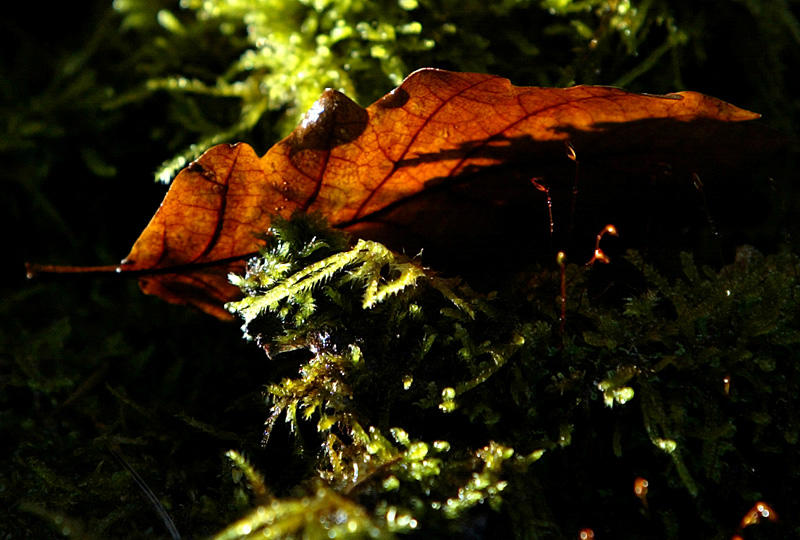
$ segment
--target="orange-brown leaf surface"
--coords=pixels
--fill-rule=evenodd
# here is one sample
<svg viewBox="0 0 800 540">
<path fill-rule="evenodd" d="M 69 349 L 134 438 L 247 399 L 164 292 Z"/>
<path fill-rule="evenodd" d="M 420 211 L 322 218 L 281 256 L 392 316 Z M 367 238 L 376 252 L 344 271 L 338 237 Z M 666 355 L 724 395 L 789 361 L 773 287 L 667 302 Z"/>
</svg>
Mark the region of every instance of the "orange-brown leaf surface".
<svg viewBox="0 0 800 540">
<path fill-rule="evenodd" d="M 269 228 L 271 216 L 301 211 L 322 213 L 330 223 L 363 236 L 388 242 L 391 247 L 415 249 L 435 242 L 460 245 L 501 233 L 494 223 L 515 208 L 523 214 L 542 198 L 530 184 L 531 176 L 553 174 L 553 169 L 569 164 L 565 151 L 568 142 L 581 164 L 596 162 L 595 170 L 634 170 L 665 166 L 694 170 L 705 162 L 717 166 L 736 152 L 729 143 L 740 141 L 741 135 L 729 135 L 732 124 L 755 119 L 759 115 L 693 91 L 660 96 L 630 93 L 616 88 L 584 86 L 565 88 L 516 87 L 498 76 L 425 69 L 410 75 L 399 87 L 365 109 L 335 90 L 326 90 L 291 135 L 274 145 L 262 158 L 247 144 L 215 146 L 178 174 L 156 214 L 119 267 L 120 272 L 138 272 L 142 289 L 172 302 L 192 304 L 217 317 L 228 317 L 221 304 L 237 296 L 238 290 L 227 282 L 227 273 L 243 271 L 244 260 L 263 245 L 258 236 Z M 588 174 L 580 176 L 582 185 L 596 181 Z"/>
</svg>

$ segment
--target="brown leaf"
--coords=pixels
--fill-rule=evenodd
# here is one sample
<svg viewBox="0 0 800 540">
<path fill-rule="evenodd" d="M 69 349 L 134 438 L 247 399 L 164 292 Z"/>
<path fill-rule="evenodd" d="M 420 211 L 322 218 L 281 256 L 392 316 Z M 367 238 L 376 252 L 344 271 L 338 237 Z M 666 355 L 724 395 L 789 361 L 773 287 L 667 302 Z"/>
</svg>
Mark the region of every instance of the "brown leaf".
<svg viewBox="0 0 800 540">
<path fill-rule="evenodd" d="M 495 225 L 513 214 L 509 227 L 518 227 L 539 196 L 528 181 L 534 175 L 565 175 L 567 142 L 582 164 L 594 164 L 595 170 L 646 170 L 665 166 L 695 171 L 706 162 L 716 167 L 742 149 L 743 136 L 733 131 L 730 123 L 753 120 L 759 115 L 693 91 L 657 96 L 630 93 L 616 88 L 583 86 L 561 89 L 512 86 L 508 80 L 490 75 L 423 69 L 409 76 L 401 85 L 365 110 L 336 90 L 326 90 L 292 134 L 272 147 L 261 159 L 247 144 L 214 146 L 177 176 L 159 209 L 117 271 L 138 273 L 143 291 L 176 303 L 190 303 L 219 318 L 229 318 L 221 304 L 236 297 L 239 291 L 227 282 L 228 272 L 242 272 L 244 260 L 258 251 L 272 215 L 289 216 L 294 210 L 320 212 L 333 224 L 362 236 L 381 240 L 396 248 L 448 244 L 459 248 L 480 240 L 490 243 L 510 228 Z M 53 269 L 31 265 L 29 272 Z"/>
</svg>

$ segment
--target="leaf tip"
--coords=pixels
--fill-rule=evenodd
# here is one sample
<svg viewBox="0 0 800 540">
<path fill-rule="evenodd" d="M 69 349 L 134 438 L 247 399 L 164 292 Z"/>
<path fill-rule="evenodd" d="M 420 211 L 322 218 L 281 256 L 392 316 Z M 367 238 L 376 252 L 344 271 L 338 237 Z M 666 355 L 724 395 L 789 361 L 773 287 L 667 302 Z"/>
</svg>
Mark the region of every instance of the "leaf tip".
<svg viewBox="0 0 800 540">
<path fill-rule="evenodd" d="M 761 118 L 761 114 L 741 108 L 732 104 L 717 98 L 694 91 L 682 91 L 677 93 L 668 94 L 664 97 L 674 98 L 677 97 L 683 101 L 686 108 L 696 108 L 698 116 L 710 117 L 718 120 L 735 122 L 755 120 Z"/>
</svg>

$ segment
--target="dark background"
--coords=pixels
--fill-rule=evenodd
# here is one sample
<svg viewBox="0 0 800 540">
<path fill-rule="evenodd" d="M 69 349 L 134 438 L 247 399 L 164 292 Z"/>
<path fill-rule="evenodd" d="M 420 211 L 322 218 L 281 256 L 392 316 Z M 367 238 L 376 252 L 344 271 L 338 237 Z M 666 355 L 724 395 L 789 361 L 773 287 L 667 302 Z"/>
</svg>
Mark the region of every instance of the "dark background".
<svg viewBox="0 0 800 540">
<path fill-rule="evenodd" d="M 149 74 L 141 70 L 149 34 L 120 29 L 120 20 L 106 1 L 49 4 L 20 3 L 0 21 L 0 118 L 2 122 L 0 222 L 4 233 L 0 327 L 0 529 L 6 538 L 44 537 L 61 527 L 106 533 L 114 537 L 163 536 L 163 525 L 108 449 L 112 447 L 139 470 L 187 535 L 211 534 L 239 515 L 245 503 L 229 494 L 241 492 L 225 469 L 222 453 L 229 448 L 258 450 L 266 408 L 261 399 L 261 387 L 281 366 L 270 365 L 257 348 L 242 341 L 237 324 L 223 324 L 206 316 L 141 295 L 133 280 L 81 276 L 26 281 L 23 263 L 112 264 L 122 259 L 161 201 L 166 188 L 152 181 L 154 169 L 197 136 L 182 130 L 172 95 L 156 92 L 118 107 L 107 108 L 109 98 L 141 86 Z M 800 86 L 788 78 L 800 65 L 800 30 L 781 21 L 756 18 L 745 2 L 673 2 L 676 21 L 693 29 L 692 40 L 680 49 L 682 89 L 671 86 L 670 58 L 631 84 L 629 89 L 659 93 L 690 88 L 764 114 L 764 123 L 786 136 L 789 150 L 774 154 L 754 177 L 764 184 L 751 187 L 764 197 L 751 199 L 721 190 L 713 195 L 713 216 L 727 222 L 746 221 L 747 240 L 768 251 L 787 243 L 796 248 L 798 197 L 794 140 L 800 108 Z M 207 62 L 208 72 L 220 72 L 239 54 L 236 47 L 211 35 L 188 62 L 193 66 Z M 609 69 L 594 75 L 587 65 L 576 69 L 576 82 L 610 83 L 627 59 L 604 60 Z M 520 85 L 537 83 L 528 65 L 515 74 L 502 72 L 511 62 L 500 49 L 495 70 Z M 246 137 L 262 153 L 273 138 L 266 124 Z M 554 37 L 552 63 L 560 56 L 578 66 L 578 53 L 562 50 Z M 524 25 L 543 20 L 538 9 Z M 785 4 L 797 13 L 796 1 Z"/>
</svg>

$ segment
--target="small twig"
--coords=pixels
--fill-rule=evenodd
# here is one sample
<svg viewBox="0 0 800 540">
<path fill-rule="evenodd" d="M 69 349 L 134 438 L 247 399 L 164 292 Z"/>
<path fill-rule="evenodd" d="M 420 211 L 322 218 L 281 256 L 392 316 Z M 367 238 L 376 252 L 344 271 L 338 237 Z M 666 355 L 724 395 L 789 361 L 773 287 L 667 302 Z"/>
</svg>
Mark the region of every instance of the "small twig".
<svg viewBox="0 0 800 540">
<path fill-rule="evenodd" d="M 162 504 L 140 475 L 138 474 L 119 452 L 108 446 L 107 450 L 124 469 L 127 470 L 141 490 L 146 498 L 151 504 L 169 532 L 173 540 L 180 540 L 181 536 L 170 516 Z"/>
<path fill-rule="evenodd" d="M 566 255 L 564 251 L 559 251 L 557 255 L 557 260 L 560 270 L 560 302 L 559 329 L 561 342 L 561 346 L 563 349 L 563 343 L 565 331 L 566 315 Z"/>
</svg>

